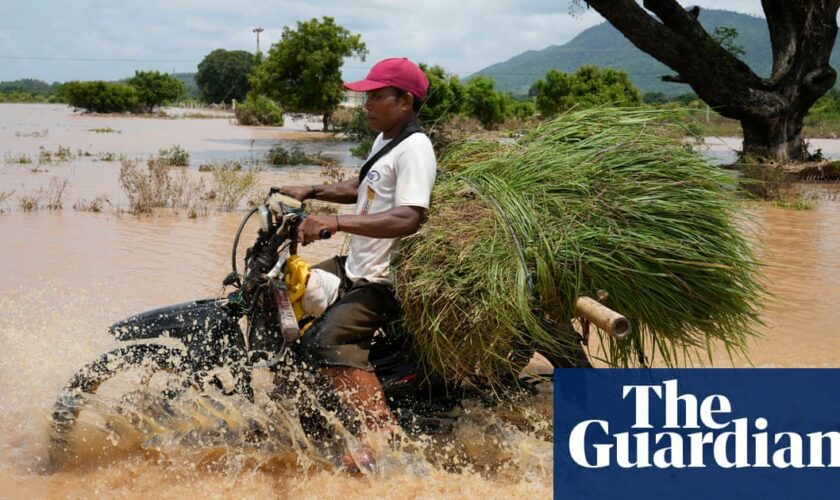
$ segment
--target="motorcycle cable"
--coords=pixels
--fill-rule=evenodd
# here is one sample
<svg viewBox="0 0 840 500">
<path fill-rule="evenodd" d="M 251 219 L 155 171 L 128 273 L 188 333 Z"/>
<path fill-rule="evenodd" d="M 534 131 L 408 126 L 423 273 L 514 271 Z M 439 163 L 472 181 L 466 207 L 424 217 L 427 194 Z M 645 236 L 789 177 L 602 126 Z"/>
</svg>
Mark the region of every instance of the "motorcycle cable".
<svg viewBox="0 0 840 500">
<path fill-rule="evenodd" d="M 230 276 L 233 276 L 235 281 L 232 283 L 236 284 L 237 288 L 241 288 L 242 284 L 238 273 L 236 259 L 236 255 L 239 242 L 242 233 L 247 222 L 253 214 L 257 212 L 258 207 L 254 207 L 245 216 L 239 226 L 236 233 L 233 244 L 231 257 L 232 273 Z"/>
</svg>

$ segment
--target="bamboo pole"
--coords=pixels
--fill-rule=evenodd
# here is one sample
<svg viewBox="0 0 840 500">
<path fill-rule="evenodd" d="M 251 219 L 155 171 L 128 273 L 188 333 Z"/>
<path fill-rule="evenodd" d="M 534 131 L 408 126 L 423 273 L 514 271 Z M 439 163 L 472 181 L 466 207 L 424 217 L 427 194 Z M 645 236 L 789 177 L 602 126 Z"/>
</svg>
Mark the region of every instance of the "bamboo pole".
<svg viewBox="0 0 840 500">
<path fill-rule="evenodd" d="M 579 316 L 589 321 L 603 331 L 617 339 L 622 339 L 631 333 L 632 329 L 631 322 L 624 316 L 589 297 L 579 297 L 576 302 L 576 311 Z"/>
</svg>

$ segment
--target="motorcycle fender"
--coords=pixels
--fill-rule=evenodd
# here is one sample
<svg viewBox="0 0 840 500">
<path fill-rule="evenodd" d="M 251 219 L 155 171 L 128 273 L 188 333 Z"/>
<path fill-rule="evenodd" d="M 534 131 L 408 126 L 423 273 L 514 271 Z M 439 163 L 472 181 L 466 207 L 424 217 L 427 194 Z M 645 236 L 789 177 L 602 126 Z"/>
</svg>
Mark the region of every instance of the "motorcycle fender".
<svg viewBox="0 0 840 500">
<path fill-rule="evenodd" d="M 230 312 L 223 302 L 212 299 L 205 299 L 168 306 L 141 313 L 116 323 L 110 327 L 109 332 L 121 341 L 141 340 L 157 338 L 171 338 L 180 340 L 191 350 L 205 350 L 218 343 L 218 339 L 227 337 L 235 342 L 243 338 L 238 322 L 238 318 Z"/>
</svg>

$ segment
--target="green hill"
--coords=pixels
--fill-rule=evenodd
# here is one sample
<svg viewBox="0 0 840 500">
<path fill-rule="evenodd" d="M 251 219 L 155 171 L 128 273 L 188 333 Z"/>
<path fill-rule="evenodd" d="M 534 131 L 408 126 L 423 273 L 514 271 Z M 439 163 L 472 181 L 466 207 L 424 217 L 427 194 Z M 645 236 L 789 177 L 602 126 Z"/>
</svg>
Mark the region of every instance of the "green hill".
<svg viewBox="0 0 840 500">
<path fill-rule="evenodd" d="M 591 64 L 601 67 L 612 67 L 627 72 L 632 82 L 644 92 L 660 92 L 672 96 L 692 91 L 688 85 L 660 81 L 661 75 L 673 75 L 673 71 L 638 49 L 617 30 L 605 22 L 584 31 L 572 40 L 561 46 L 554 45 L 538 51 L 530 50 L 503 62 L 492 65 L 477 72 L 476 75 L 485 75 L 496 79 L 497 88 L 516 94 L 526 94 L 534 81 L 543 77 L 548 70 L 555 69 L 571 74 L 582 65 Z M 708 9 L 700 11 L 699 21 L 710 34 L 718 26 L 734 27 L 738 33 L 735 43 L 746 50 L 742 58 L 759 76 L 768 77 L 772 68 L 772 55 L 766 21 L 762 18 L 729 11 Z M 831 60 L 834 67 L 839 68 L 840 58 L 836 45 Z"/>
</svg>

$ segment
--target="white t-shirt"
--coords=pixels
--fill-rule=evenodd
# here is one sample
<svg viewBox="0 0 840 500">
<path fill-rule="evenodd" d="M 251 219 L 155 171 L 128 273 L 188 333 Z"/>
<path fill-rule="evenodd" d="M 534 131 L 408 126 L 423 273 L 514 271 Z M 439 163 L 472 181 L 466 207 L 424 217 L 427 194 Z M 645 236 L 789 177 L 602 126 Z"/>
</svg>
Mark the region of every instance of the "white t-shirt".
<svg viewBox="0 0 840 500">
<path fill-rule="evenodd" d="M 374 164 L 359 187 L 355 214 L 372 214 L 382 212 L 398 206 L 414 206 L 428 208 L 432 189 L 436 177 L 437 167 L 433 147 L 428 137 L 421 133 L 414 133 L 383 156 Z M 345 267 L 346 275 L 353 281 L 364 278 L 371 282 L 394 283 L 390 270 L 390 260 L 393 253 L 399 248 L 400 238 L 372 238 L 353 234 Z M 385 140 L 380 133 L 375 140 L 369 158 L 392 140 Z"/>
</svg>

